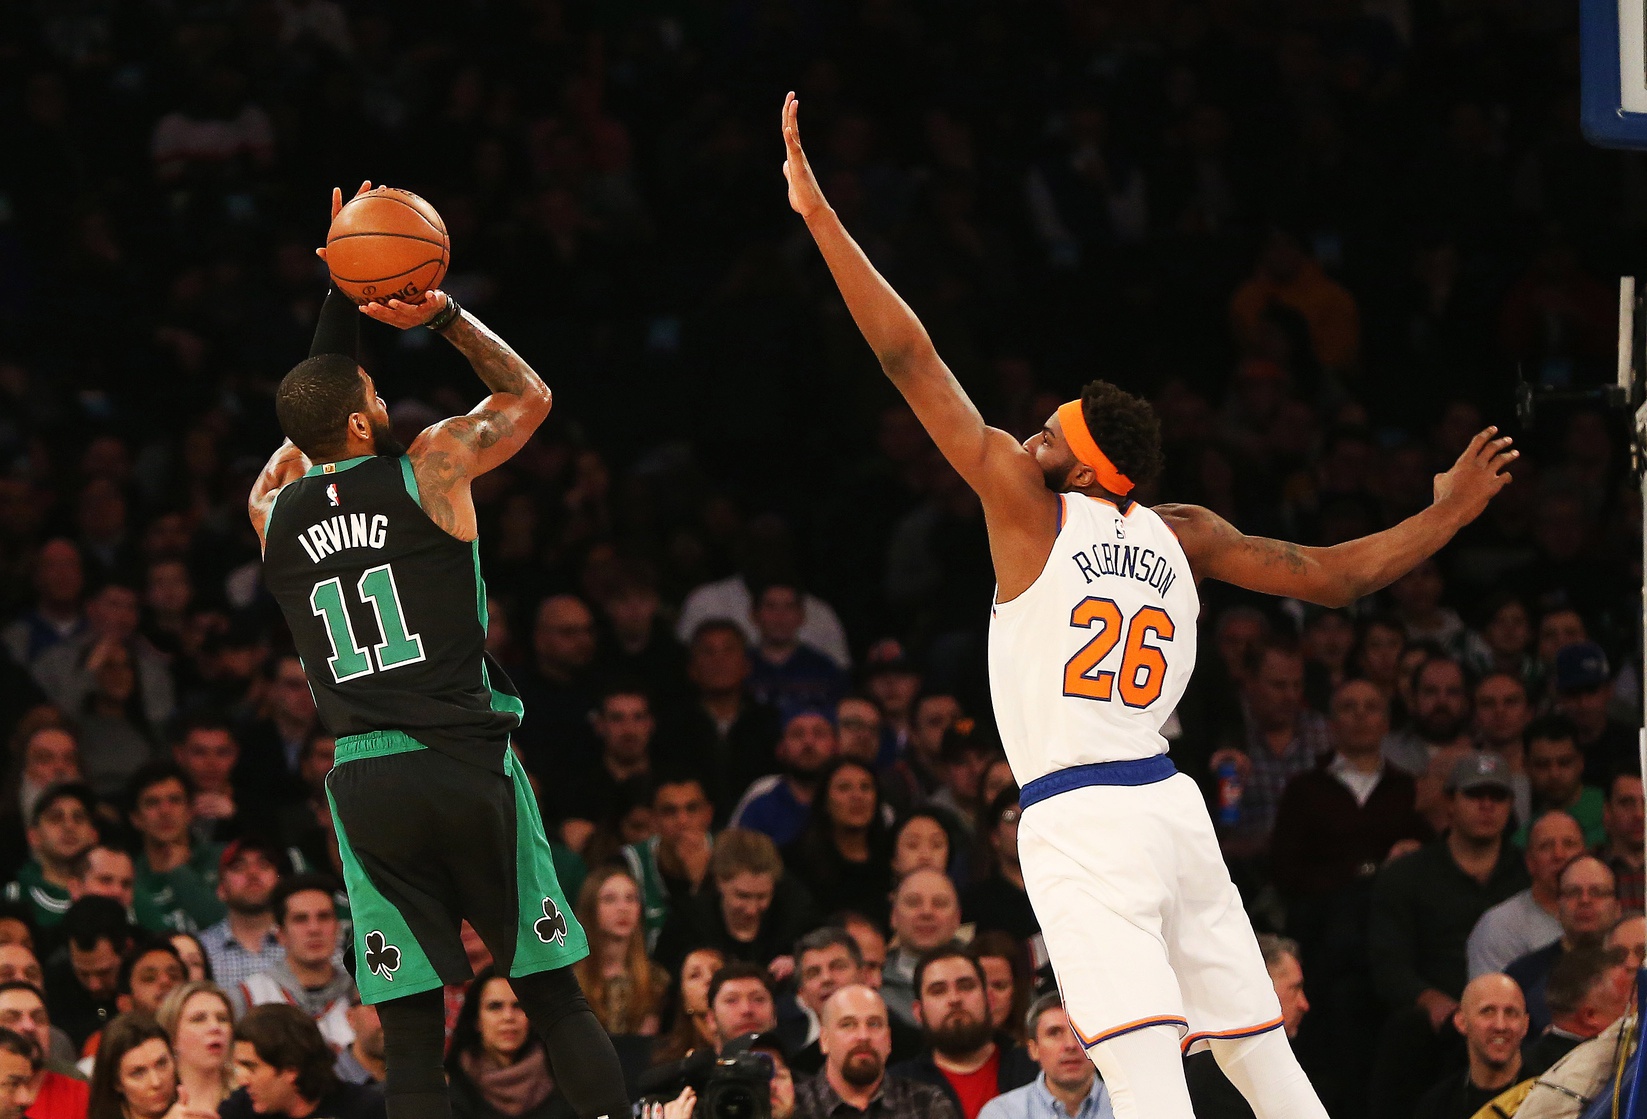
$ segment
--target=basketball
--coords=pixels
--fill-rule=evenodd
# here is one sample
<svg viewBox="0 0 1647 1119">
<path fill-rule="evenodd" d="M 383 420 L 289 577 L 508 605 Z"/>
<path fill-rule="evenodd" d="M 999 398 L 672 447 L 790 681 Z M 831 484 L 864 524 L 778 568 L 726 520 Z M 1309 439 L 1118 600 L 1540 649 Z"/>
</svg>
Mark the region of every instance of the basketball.
<svg viewBox="0 0 1647 1119">
<path fill-rule="evenodd" d="M 333 219 L 326 240 L 326 259 L 334 285 L 357 303 L 385 302 L 392 298 L 412 302 L 440 284 L 448 268 L 450 249 L 446 226 L 435 208 L 418 195 L 400 189 L 380 186 L 347 202 Z"/>
</svg>

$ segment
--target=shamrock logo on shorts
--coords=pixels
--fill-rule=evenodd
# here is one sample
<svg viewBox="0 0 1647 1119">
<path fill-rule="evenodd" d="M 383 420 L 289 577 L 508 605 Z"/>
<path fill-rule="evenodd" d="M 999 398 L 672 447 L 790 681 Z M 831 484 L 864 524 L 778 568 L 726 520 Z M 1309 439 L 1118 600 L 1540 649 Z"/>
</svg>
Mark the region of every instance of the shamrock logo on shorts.
<svg viewBox="0 0 1647 1119">
<path fill-rule="evenodd" d="M 545 943 L 553 942 L 559 946 L 563 946 L 567 937 L 568 927 L 566 919 L 552 898 L 546 897 L 543 901 L 543 917 L 535 922 L 534 929 L 539 939 Z"/>
<path fill-rule="evenodd" d="M 386 942 L 383 933 L 375 930 L 367 933 L 365 961 L 368 970 L 386 981 L 392 982 L 394 973 L 401 964 L 401 954 L 398 948 Z"/>
</svg>

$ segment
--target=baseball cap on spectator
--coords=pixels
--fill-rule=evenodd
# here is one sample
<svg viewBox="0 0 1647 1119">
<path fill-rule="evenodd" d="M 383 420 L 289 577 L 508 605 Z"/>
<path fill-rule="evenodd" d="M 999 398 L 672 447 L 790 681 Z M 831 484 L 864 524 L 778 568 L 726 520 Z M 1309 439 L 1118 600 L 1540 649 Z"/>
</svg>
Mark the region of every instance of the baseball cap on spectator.
<svg viewBox="0 0 1647 1119">
<path fill-rule="evenodd" d="M 249 853 L 261 854 L 275 869 L 283 877 L 293 872 L 285 849 L 267 837 L 253 835 L 235 839 L 228 843 L 219 859 L 219 874 L 229 868 L 243 855 Z"/>
<path fill-rule="evenodd" d="M 1446 792 L 1467 793 L 1486 788 L 1495 788 L 1513 796 L 1510 767 L 1502 756 L 1490 751 L 1478 751 L 1457 762 L 1445 785 Z"/>
<path fill-rule="evenodd" d="M 992 756 L 1001 752 L 1001 747 L 992 727 L 968 717 L 961 717 L 944 733 L 941 742 L 939 757 L 941 764 L 957 764 L 965 760 L 970 755 Z"/>
<path fill-rule="evenodd" d="M 1563 646 L 1555 655 L 1555 687 L 1558 692 L 1566 694 L 1589 692 L 1605 685 L 1610 679 L 1610 667 L 1604 650 L 1595 642 L 1580 642 Z"/>
<path fill-rule="evenodd" d="M 30 814 L 29 821 L 30 826 L 37 826 L 44 813 L 53 805 L 62 799 L 73 799 L 81 804 L 96 828 L 98 820 L 96 796 L 88 785 L 78 782 L 65 782 L 49 787 L 39 795 Z"/>
<path fill-rule="evenodd" d="M 882 675 L 895 673 L 916 674 L 918 671 L 911 661 L 901 643 L 893 638 L 884 638 L 870 647 L 864 659 L 863 676 L 866 680 Z"/>
</svg>

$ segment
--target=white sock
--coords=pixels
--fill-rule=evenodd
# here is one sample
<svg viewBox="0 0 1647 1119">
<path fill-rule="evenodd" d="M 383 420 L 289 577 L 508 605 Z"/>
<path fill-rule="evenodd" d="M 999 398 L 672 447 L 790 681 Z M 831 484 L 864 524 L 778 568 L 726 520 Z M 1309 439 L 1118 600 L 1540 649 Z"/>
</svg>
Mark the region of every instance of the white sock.
<svg viewBox="0 0 1647 1119">
<path fill-rule="evenodd" d="M 1210 1048 L 1221 1069 L 1250 1105 L 1258 1119 L 1327 1119 L 1327 1113 L 1299 1064 L 1284 1030 L 1278 1028 L 1247 1038 L 1210 1040 Z"/>
<path fill-rule="evenodd" d="M 1170 1025 L 1157 1025 L 1133 1031 L 1102 1042 L 1087 1051 L 1099 1071 L 1109 1093 L 1115 1119 L 1194 1119 L 1183 1067 L 1178 1029 Z"/>
</svg>

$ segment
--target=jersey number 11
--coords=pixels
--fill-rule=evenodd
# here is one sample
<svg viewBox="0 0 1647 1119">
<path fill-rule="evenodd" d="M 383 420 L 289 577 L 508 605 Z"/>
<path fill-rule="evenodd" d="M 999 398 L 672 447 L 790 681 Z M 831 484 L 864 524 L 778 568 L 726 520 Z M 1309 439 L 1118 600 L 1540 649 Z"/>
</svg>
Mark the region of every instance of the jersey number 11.
<svg viewBox="0 0 1647 1119">
<path fill-rule="evenodd" d="M 386 564 L 367 570 L 359 579 L 356 590 L 361 600 L 373 608 L 382 640 L 367 651 L 357 640 L 344 602 L 341 580 L 336 577 L 318 583 L 312 588 L 309 600 L 313 614 L 323 619 L 333 655 L 326 662 L 337 683 L 423 661 L 425 654 L 421 635 L 407 632 L 399 594 L 391 567 Z"/>
</svg>

